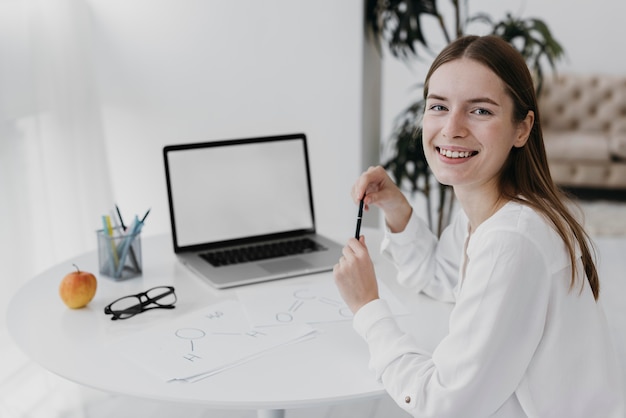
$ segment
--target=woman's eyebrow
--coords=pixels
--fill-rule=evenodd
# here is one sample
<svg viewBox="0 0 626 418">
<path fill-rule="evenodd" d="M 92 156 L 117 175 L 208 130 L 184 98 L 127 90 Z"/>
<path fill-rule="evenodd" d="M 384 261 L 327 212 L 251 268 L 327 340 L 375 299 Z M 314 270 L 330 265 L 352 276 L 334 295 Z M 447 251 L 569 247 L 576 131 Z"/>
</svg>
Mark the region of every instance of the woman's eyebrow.
<svg viewBox="0 0 626 418">
<path fill-rule="evenodd" d="M 472 99 L 467 102 L 472 103 L 488 103 L 496 106 L 500 106 L 500 104 L 494 100 L 488 97 L 481 97 L 473 99 Z"/>
<path fill-rule="evenodd" d="M 476 97 L 478 98 L 474 98 L 467 101 L 469 103 L 486 103 L 491 104 L 495 106 L 500 106 L 500 104 L 494 100 L 488 97 Z M 444 101 L 449 100 L 445 97 L 437 94 L 431 93 L 430 92 L 427 96 L 427 100 L 439 100 Z"/>
<path fill-rule="evenodd" d="M 446 100 L 446 98 L 442 96 L 436 95 L 438 94 L 434 94 L 430 93 L 432 94 L 428 94 L 427 99 L 442 100 Z"/>
</svg>

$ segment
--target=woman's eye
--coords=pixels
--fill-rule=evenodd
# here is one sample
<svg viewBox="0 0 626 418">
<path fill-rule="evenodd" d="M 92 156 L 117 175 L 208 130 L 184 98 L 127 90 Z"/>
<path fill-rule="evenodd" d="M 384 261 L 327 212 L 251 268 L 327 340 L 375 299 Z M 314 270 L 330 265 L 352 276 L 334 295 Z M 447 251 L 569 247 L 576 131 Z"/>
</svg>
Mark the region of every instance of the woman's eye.
<svg viewBox="0 0 626 418">
<path fill-rule="evenodd" d="M 492 112 L 488 110 L 483 108 L 479 108 L 474 111 L 475 114 L 480 115 L 491 115 L 492 113 Z"/>
<path fill-rule="evenodd" d="M 429 110 L 438 111 L 442 111 L 447 109 L 444 106 L 440 105 L 433 105 L 429 107 Z"/>
</svg>

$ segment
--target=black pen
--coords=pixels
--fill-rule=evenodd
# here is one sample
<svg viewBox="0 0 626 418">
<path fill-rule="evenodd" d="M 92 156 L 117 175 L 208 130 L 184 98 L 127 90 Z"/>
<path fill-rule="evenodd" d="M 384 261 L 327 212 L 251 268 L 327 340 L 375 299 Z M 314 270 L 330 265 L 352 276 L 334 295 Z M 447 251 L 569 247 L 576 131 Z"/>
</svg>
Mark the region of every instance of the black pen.
<svg viewBox="0 0 626 418">
<path fill-rule="evenodd" d="M 364 196 L 361 200 L 359 204 L 359 208 L 357 218 L 356 230 L 355 237 L 358 240 L 360 237 L 360 232 L 364 203 Z"/>
<path fill-rule="evenodd" d="M 121 213 L 117 204 L 115 206 L 116 212 L 117 210 L 118 217 L 120 221 L 121 226 L 124 232 L 127 229 L 122 217 Z"/>
<path fill-rule="evenodd" d="M 140 223 L 143 224 L 147 217 L 150 212 L 151 208 L 150 210 L 149 208 L 141 220 Z"/>
</svg>

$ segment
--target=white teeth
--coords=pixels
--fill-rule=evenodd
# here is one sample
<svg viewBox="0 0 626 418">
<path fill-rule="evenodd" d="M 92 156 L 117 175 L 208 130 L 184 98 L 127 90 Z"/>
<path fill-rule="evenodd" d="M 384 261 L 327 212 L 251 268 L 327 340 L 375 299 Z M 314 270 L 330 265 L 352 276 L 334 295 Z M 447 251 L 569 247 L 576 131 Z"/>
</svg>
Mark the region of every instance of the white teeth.
<svg viewBox="0 0 626 418">
<path fill-rule="evenodd" d="M 442 148 L 439 148 L 439 152 L 440 154 L 449 158 L 465 158 L 469 157 L 472 153 L 469 151 L 459 152 L 461 151 L 456 151 L 446 150 Z"/>
</svg>

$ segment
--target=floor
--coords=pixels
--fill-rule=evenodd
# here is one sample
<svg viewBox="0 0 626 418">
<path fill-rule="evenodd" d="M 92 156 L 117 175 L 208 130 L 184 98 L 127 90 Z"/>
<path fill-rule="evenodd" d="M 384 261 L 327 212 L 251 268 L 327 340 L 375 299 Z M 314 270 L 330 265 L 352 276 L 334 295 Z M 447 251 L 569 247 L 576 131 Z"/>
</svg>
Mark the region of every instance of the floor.
<svg viewBox="0 0 626 418">
<path fill-rule="evenodd" d="M 200 406 L 175 404 L 138 399 L 109 394 L 75 384 L 50 373 L 24 356 L 8 337 L 4 323 L 4 311 L 0 313 L 0 418 L 71 418 L 140 417 L 160 418 L 185 416 L 189 418 L 252 418 L 257 416 L 255 411 L 223 410 L 208 410 Z M 626 231 L 618 231 L 614 228 L 594 236 L 598 251 L 600 276 L 603 284 L 602 297 L 610 326 L 614 331 L 616 347 L 622 358 L 626 359 L 626 304 L 622 303 L 626 291 L 626 281 L 623 276 L 626 269 Z M 373 418 L 397 418 L 408 417 L 387 396 L 379 399 L 314 408 L 287 410 L 285 418 L 352 418 L 356 417 Z M 0 294 L 8 295 L 0 281 Z M 622 209 L 619 216 L 626 217 L 626 209 Z M 626 379 L 626 360 L 622 369 Z"/>
</svg>

